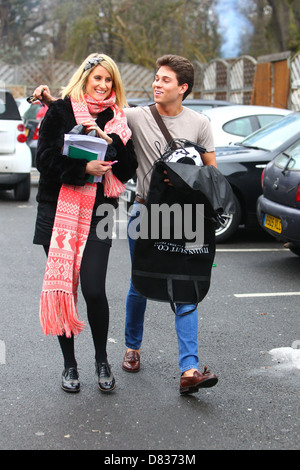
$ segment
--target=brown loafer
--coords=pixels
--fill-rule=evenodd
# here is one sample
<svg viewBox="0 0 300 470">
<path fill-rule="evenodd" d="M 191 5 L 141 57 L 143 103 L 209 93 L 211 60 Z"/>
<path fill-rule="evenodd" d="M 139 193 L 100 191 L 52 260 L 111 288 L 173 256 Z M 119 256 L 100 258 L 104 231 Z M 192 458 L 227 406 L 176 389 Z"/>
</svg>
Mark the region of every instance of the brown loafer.
<svg viewBox="0 0 300 470">
<path fill-rule="evenodd" d="M 140 355 L 138 351 L 132 350 L 134 351 L 127 351 L 124 356 L 122 364 L 122 367 L 125 371 L 130 372 L 138 372 L 140 369 Z"/>
<path fill-rule="evenodd" d="M 206 366 L 203 373 L 196 371 L 194 372 L 193 376 L 181 376 L 180 383 L 180 394 L 188 394 L 195 393 L 201 388 L 205 388 L 214 386 L 219 381 L 216 375 L 210 373 Z"/>
</svg>

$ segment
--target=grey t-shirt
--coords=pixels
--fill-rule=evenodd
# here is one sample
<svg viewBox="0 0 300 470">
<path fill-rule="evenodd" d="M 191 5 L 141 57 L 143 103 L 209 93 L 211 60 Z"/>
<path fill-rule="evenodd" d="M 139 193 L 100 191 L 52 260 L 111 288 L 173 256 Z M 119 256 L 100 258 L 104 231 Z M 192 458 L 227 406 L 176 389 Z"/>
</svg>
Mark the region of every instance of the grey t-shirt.
<svg viewBox="0 0 300 470">
<path fill-rule="evenodd" d="M 141 197 L 146 198 L 149 187 L 152 167 L 154 163 L 160 156 L 158 148 L 163 153 L 167 143 L 150 111 L 149 107 L 124 108 L 129 126 L 132 131 L 132 137 L 135 148 L 138 163 L 137 174 L 137 185 L 136 194 Z M 175 116 L 161 116 L 172 137 L 187 139 L 204 147 L 208 153 L 214 151 L 214 142 L 210 122 L 207 117 L 183 106 L 182 112 Z"/>
</svg>

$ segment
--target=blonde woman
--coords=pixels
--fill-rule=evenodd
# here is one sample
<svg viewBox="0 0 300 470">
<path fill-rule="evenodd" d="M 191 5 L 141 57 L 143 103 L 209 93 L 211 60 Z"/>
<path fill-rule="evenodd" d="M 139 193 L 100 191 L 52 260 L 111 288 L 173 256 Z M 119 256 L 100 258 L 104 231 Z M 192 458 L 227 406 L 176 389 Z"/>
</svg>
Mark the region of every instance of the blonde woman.
<svg viewBox="0 0 300 470">
<path fill-rule="evenodd" d="M 74 336 L 82 330 L 84 326 L 77 311 L 77 289 L 79 281 L 87 308 L 87 316 L 91 329 L 95 351 L 96 371 L 98 375 L 98 387 L 103 392 L 111 392 L 115 387 L 116 383 L 107 359 L 106 345 L 109 322 L 109 308 L 105 290 L 106 273 L 111 241 L 109 234 L 101 239 L 97 236 L 96 227 L 103 217 L 95 214 L 100 204 L 117 205 L 118 190 L 112 192 L 111 178 L 120 183 L 117 188 L 133 176 L 137 166 L 131 135 L 123 109 L 126 104 L 125 94 L 119 71 L 114 61 L 106 55 L 96 53 L 88 56 L 83 62 L 62 91 L 61 98 L 51 104 L 41 124 L 37 154 L 37 168 L 40 173 L 40 178 L 37 196 L 38 206 L 34 239 L 34 243 L 43 246 L 47 256 L 47 263 L 41 296 L 40 315 L 42 328 L 44 333 L 58 336 L 64 359 L 64 369 L 62 375 L 62 389 L 67 392 L 79 392 L 80 385 L 74 348 Z M 103 161 L 98 160 L 74 159 L 62 154 L 64 135 L 70 132 L 77 124 L 83 124 L 86 134 L 95 129 L 98 136 L 106 140 L 108 144 L 106 156 Z M 88 183 L 89 175 L 103 177 L 100 183 Z M 42 87 L 38 88 L 33 96 L 38 98 Z"/>
</svg>

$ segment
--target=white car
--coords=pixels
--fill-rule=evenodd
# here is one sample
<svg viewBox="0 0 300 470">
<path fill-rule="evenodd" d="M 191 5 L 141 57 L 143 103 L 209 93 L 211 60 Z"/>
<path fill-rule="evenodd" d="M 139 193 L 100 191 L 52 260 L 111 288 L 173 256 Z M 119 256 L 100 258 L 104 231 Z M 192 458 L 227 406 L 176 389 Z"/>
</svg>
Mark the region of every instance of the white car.
<svg viewBox="0 0 300 470">
<path fill-rule="evenodd" d="M 278 120 L 293 111 L 279 108 L 251 105 L 234 105 L 230 106 L 209 109 L 201 112 L 210 119 L 212 127 L 215 145 L 215 147 L 227 146 L 241 141 L 250 134 L 273 121 Z"/>
<path fill-rule="evenodd" d="M 16 103 L 10 92 L 0 88 L 0 190 L 14 190 L 15 199 L 21 201 L 26 201 L 30 198 L 31 182 L 31 152 L 26 142 L 25 127 L 22 120 Z"/>
<path fill-rule="evenodd" d="M 22 119 L 23 119 L 24 115 L 29 108 L 30 108 L 31 104 L 29 103 L 28 102 L 26 98 L 16 98 L 15 100 L 17 105 Z"/>
</svg>

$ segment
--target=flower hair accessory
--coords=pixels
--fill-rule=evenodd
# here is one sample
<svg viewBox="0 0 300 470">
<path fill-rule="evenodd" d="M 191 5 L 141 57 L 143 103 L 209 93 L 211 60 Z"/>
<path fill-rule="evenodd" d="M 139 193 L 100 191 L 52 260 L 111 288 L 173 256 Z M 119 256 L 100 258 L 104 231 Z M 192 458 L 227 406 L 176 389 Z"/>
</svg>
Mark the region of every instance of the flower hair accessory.
<svg viewBox="0 0 300 470">
<path fill-rule="evenodd" d="M 84 67 L 84 71 L 88 70 L 96 65 L 97 65 L 105 59 L 101 57 L 94 57 L 90 59 L 89 59 L 85 65 Z"/>
</svg>

